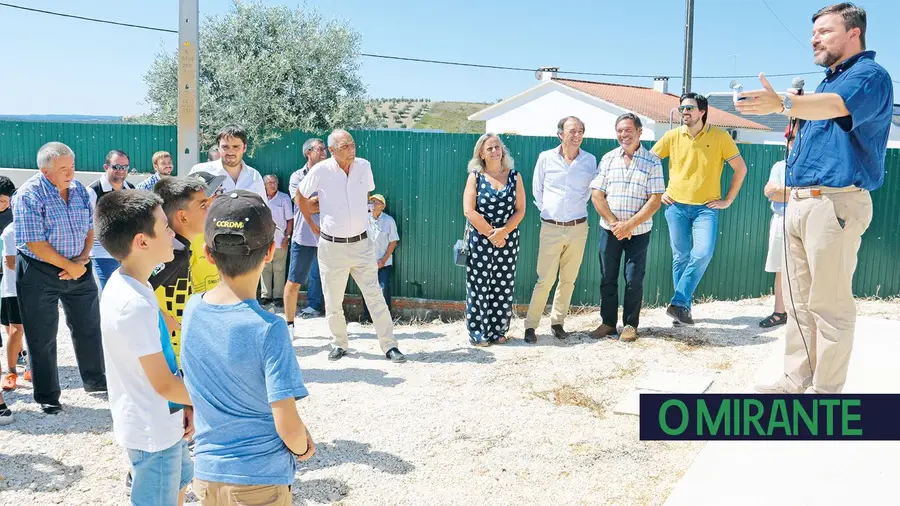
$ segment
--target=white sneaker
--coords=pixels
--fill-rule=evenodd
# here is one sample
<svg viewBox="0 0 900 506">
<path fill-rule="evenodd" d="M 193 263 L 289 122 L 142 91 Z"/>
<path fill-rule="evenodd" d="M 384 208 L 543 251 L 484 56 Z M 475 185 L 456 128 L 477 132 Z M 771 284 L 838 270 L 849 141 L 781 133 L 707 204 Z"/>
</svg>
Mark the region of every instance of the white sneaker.
<svg viewBox="0 0 900 506">
<path fill-rule="evenodd" d="M 310 307 L 307 307 L 300 312 L 300 316 L 303 318 L 317 318 L 322 316 L 322 313 Z"/>
<path fill-rule="evenodd" d="M 9 424 L 13 423 L 14 419 L 12 411 L 8 407 L 0 411 L 0 426 Z"/>
</svg>

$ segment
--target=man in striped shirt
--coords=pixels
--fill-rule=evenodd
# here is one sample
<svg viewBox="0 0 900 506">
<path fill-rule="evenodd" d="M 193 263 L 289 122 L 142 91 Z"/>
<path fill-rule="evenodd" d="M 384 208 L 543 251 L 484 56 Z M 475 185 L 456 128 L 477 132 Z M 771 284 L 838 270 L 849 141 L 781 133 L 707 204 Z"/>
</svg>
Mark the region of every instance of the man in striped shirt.
<svg viewBox="0 0 900 506">
<path fill-rule="evenodd" d="M 661 159 L 640 145 L 642 126 L 640 119 L 630 112 L 617 117 L 615 126 L 619 147 L 605 154 L 601 160 L 597 177 L 591 183 L 592 201 L 600 217 L 601 230 L 599 243 L 601 274 L 601 325 L 588 335 L 596 339 L 618 335 L 618 280 L 623 252 L 625 259 L 625 284 L 622 341 L 636 340 L 643 297 L 643 282 L 653 216 L 660 207 L 665 188 Z"/>
</svg>

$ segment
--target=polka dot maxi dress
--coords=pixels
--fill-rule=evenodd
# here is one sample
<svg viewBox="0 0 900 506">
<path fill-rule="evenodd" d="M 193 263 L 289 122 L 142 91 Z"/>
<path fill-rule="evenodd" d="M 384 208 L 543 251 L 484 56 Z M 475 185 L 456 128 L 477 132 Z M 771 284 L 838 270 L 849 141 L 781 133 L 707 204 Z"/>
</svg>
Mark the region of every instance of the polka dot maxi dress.
<svg viewBox="0 0 900 506">
<path fill-rule="evenodd" d="M 495 247 L 487 238 L 472 227 L 469 236 L 468 244 L 470 251 L 467 263 L 467 289 L 466 322 L 472 344 L 488 341 L 494 341 L 506 335 L 511 322 L 517 257 L 519 249 L 519 229 L 510 232 L 504 248 Z M 477 193 L 476 209 L 493 228 L 502 227 L 515 212 L 517 177 L 517 171 L 513 169 L 509 173 L 506 186 L 500 190 L 495 190 L 480 172 L 476 178 Z"/>
</svg>

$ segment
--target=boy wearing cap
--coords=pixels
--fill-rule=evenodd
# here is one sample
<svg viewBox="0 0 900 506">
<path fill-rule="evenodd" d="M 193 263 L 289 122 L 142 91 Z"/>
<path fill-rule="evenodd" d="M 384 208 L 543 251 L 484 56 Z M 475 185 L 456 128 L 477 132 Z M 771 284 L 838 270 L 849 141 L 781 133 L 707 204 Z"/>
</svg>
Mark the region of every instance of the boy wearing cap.
<svg viewBox="0 0 900 506">
<path fill-rule="evenodd" d="M 293 348 L 290 334 L 285 320 L 263 309 L 256 299 L 256 292 L 263 266 L 275 256 L 275 227 L 269 207 L 259 195 L 243 190 L 232 190 L 214 199 L 208 210 L 204 233 L 207 256 L 218 269 L 221 280 L 217 286 L 205 294 L 193 296 L 186 305 L 183 327 L 182 365 L 185 372 L 187 389 L 194 403 L 196 414 L 195 478 L 193 489 L 203 505 L 237 504 L 241 503 L 291 505 L 291 486 L 299 462 L 311 458 L 315 447 L 297 411 L 295 401 L 308 395 Z"/>
<path fill-rule="evenodd" d="M 164 320 L 148 279 L 158 263 L 172 261 L 172 234 L 158 196 L 148 191 L 135 190 L 127 192 L 114 192 L 98 201 L 96 209 L 96 230 L 101 245 L 121 266 L 111 275 L 101 296 L 100 305 L 102 343 L 115 439 L 127 451 L 133 474 L 130 503 L 137 505 L 183 504 L 186 487 L 193 477 L 193 466 L 186 443 L 193 433 L 191 402 L 182 380 L 179 376 Z"/>
<path fill-rule="evenodd" d="M 194 255 L 189 237 L 202 236 L 209 200 L 216 192 L 216 178 L 211 178 L 208 186 L 205 179 L 192 175 L 186 178 L 164 178 L 156 184 L 153 191 L 163 199 L 162 208 L 175 235 L 172 241 L 174 253 L 173 259 L 156 267 L 149 279 L 163 312 L 176 358 L 180 363 L 181 326 L 184 308 L 190 296 L 193 292 L 191 284 L 191 260 Z"/>
<path fill-rule="evenodd" d="M 791 194 L 791 189 L 785 186 L 785 171 L 786 163 L 783 159 L 772 165 L 769 179 L 764 188 L 764 194 L 770 201 L 773 214 L 770 226 L 768 252 L 764 271 L 775 274 L 774 288 L 775 304 L 773 313 L 758 323 L 761 328 L 769 328 L 784 324 L 787 320 L 787 315 L 784 303 L 782 284 L 782 274 L 784 262 L 784 245 L 785 215 L 786 203 Z M 787 140 L 787 152 L 789 153 L 794 141 L 790 125 L 784 133 Z"/>
<path fill-rule="evenodd" d="M 378 282 L 383 294 L 389 313 L 391 308 L 390 281 L 393 266 L 392 255 L 399 241 L 399 236 L 395 220 L 389 215 L 384 212 L 386 201 L 382 194 L 373 194 L 369 199 L 369 206 L 370 212 L 368 228 L 368 233 L 375 246 L 375 257 L 378 268 Z M 363 300 L 363 317 L 366 322 L 372 321 L 367 306 Z"/>
</svg>

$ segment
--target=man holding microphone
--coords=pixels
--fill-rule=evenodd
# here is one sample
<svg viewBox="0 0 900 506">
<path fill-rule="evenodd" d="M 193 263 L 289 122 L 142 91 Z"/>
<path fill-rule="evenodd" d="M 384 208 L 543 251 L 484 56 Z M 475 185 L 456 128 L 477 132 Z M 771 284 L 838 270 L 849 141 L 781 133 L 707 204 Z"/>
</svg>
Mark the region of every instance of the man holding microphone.
<svg viewBox="0 0 900 506">
<path fill-rule="evenodd" d="M 856 309 L 852 291 L 852 281 L 862 236 L 872 220 L 872 201 L 869 193 L 883 185 L 885 170 L 884 163 L 892 113 L 893 89 L 890 74 L 874 60 L 875 52 L 865 50 L 866 12 L 849 2 L 824 7 L 814 15 L 812 45 L 816 64 L 826 68 L 824 79 L 812 95 L 802 95 L 799 90 L 791 90 L 783 97 L 779 96 L 762 73 L 760 77 L 764 89 L 740 94 L 736 107 L 743 114 L 759 115 L 778 113 L 800 120 L 798 133 L 786 164 L 786 186 L 791 188 L 785 216 L 788 254 L 785 260 L 785 291 L 788 295 L 788 321 L 786 327 L 784 376 L 773 384 L 755 387 L 761 393 L 840 393 L 845 385 L 855 328 Z"/>
</svg>

